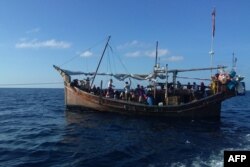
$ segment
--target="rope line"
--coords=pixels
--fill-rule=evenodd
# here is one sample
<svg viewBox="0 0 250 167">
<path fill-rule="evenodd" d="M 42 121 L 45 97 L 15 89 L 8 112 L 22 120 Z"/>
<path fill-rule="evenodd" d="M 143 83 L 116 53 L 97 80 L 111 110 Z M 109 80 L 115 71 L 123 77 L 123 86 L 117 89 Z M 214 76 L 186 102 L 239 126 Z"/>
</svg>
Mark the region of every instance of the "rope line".
<svg viewBox="0 0 250 167">
<path fill-rule="evenodd" d="M 59 84 L 63 84 L 63 82 L 46 82 L 44 83 L 12 83 L 4 84 L 0 84 L 0 86 L 14 86 L 29 85 L 44 85 Z"/>
<path fill-rule="evenodd" d="M 107 39 L 105 38 L 103 39 L 98 42 L 94 44 L 90 47 L 82 51 L 83 52 L 89 51 L 90 50 L 95 47 L 99 45 L 105 40 Z M 60 65 L 61 67 L 70 62 L 76 58 L 79 57 L 78 53 L 76 56 L 71 57 L 71 58 Z"/>
</svg>

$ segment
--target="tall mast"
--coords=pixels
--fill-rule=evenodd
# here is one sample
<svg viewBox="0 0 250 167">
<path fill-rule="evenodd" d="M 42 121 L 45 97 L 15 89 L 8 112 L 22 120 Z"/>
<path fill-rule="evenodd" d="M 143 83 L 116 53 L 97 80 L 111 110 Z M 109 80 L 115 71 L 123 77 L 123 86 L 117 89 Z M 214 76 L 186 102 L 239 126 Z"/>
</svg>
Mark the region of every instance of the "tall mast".
<svg viewBox="0 0 250 167">
<path fill-rule="evenodd" d="M 155 60 L 154 73 L 155 75 L 154 80 L 155 78 L 154 85 L 154 98 L 156 98 L 156 78 L 158 67 L 157 63 L 158 55 L 158 40 L 156 43 L 156 56 Z"/>
<path fill-rule="evenodd" d="M 98 71 L 99 67 L 104 55 L 108 45 L 109 41 L 111 37 L 112 36 L 109 36 L 104 49 L 102 53 L 102 55 L 99 61 L 98 65 L 96 69 L 95 74 L 90 87 L 91 88 L 93 84 Z"/>
<path fill-rule="evenodd" d="M 157 67 L 157 63 L 158 55 L 158 40 L 156 43 L 156 54 L 155 63 L 155 67 Z"/>
<path fill-rule="evenodd" d="M 215 7 L 212 12 L 212 36 L 211 45 L 211 49 L 209 53 L 210 55 L 210 67 L 212 68 L 213 64 L 214 50 L 213 46 L 214 44 L 215 29 L 215 18 L 216 12 Z M 211 70 L 211 76 L 212 74 L 212 69 Z"/>
</svg>

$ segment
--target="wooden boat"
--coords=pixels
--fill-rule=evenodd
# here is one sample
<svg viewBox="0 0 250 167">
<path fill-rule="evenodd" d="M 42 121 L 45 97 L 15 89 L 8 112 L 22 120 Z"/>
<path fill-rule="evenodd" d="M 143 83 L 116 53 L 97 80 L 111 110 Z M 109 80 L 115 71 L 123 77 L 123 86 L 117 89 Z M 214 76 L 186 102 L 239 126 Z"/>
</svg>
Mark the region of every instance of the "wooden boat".
<svg viewBox="0 0 250 167">
<path fill-rule="evenodd" d="M 153 72 L 150 74 L 119 74 L 97 73 L 108 45 L 110 37 L 108 39 L 95 72 L 74 72 L 60 68 L 61 67 L 55 66 L 53 67 L 60 73 L 64 80 L 65 90 L 65 104 L 68 109 L 89 110 L 93 111 L 108 112 L 137 115 L 149 115 L 173 117 L 208 118 L 219 118 L 221 111 L 221 103 L 227 99 L 237 95 L 237 90 L 242 80 L 236 74 L 235 69 L 233 69 L 229 72 L 224 71 L 225 66 L 216 67 L 212 67 L 212 59 L 214 55 L 213 47 L 213 43 L 215 32 L 215 8 L 212 13 L 212 39 L 210 55 L 211 55 L 211 66 L 207 68 L 179 69 L 169 70 L 167 65 L 163 68 L 159 66 L 157 62 L 158 48 L 158 41 L 156 47 L 156 58 Z M 153 84 L 151 88 L 151 94 L 148 94 L 147 98 L 152 100 L 147 103 L 139 103 L 137 99 L 136 100 L 120 99 L 114 96 L 114 98 L 103 94 L 107 90 L 102 88 L 102 82 L 101 82 L 99 91 L 94 91 L 93 84 L 97 75 L 106 75 L 121 80 L 133 78 L 139 80 L 150 80 Z M 200 92 L 195 89 L 183 89 L 178 87 L 178 83 L 176 81 L 178 73 L 192 71 L 211 70 L 211 75 L 213 69 L 217 69 L 218 73 L 211 77 L 211 86 L 203 87 Z M 92 77 L 91 85 L 88 80 L 87 88 L 79 86 L 76 80 L 71 80 L 71 75 L 81 75 L 79 74 Z M 161 83 L 161 89 L 156 89 L 159 84 L 156 78 L 165 79 L 165 83 Z M 173 75 L 173 80 L 169 84 L 168 77 L 169 72 Z M 236 60 L 233 56 L 233 62 L 235 67 Z M 201 96 L 196 94 L 202 92 Z M 153 97 L 154 103 L 151 105 Z M 109 90 L 113 90 L 110 87 Z"/>
<path fill-rule="evenodd" d="M 171 117 L 207 118 L 219 118 L 221 111 L 221 104 L 223 101 L 236 95 L 236 87 L 238 83 L 236 82 L 235 75 L 231 77 L 222 72 L 213 77 L 211 87 L 207 87 L 203 95 L 199 97 L 195 96 L 193 90 L 182 89 L 178 89 L 176 82 L 177 73 L 191 71 L 196 71 L 218 69 L 223 69 L 226 67 L 203 68 L 187 69 L 179 70 L 181 69 L 169 70 L 167 68 L 161 68 L 157 66 L 157 55 L 156 58 L 156 62 L 154 70 L 152 74 L 112 74 L 98 73 L 98 69 L 106 49 L 108 42 L 107 42 L 96 71 L 91 73 L 81 72 L 74 72 L 66 70 L 54 65 L 54 68 L 60 73 L 64 80 L 65 90 L 65 104 L 67 109 L 72 109 L 76 110 L 89 111 L 111 112 L 116 113 L 136 115 L 164 116 Z M 152 105 L 145 103 L 140 103 L 137 101 L 106 97 L 104 93 L 102 93 L 108 90 L 102 88 L 102 81 L 100 85 L 100 89 L 98 93 L 92 90 L 92 85 L 97 75 L 108 75 L 119 79 L 132 78 L 141 80 L 154 79 L 158 77 L 165 78 L 166 80 L 165 87 L 163 86 L 161 90 L 156 90 L 157 83 L 155 82 L 153 89 L 154 98 L 160 95 L 161 99 L 157 101 Z M 92 83 L 88 89 L 80 87 L 75 81 L 71 81 L 71 75 L 78 75 L 81 74 L 88 76 L 92 76 Z M 173 73 L 173 82 L 171 83 L 175 93 L 170 94 L 169 92 L 168 74 Z M 184 101 L 184 97 L 188 97 L 189 100 Z"/>
</svg>

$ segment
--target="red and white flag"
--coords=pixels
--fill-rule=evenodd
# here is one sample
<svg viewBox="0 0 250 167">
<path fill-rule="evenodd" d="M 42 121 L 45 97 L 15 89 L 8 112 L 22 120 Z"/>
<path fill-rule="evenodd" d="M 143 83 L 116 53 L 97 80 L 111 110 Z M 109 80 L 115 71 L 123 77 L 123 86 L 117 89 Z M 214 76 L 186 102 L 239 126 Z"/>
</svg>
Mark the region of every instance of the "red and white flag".
<svg viewBox="0 0 250 167">
<path fill-rule="evenodd" d="M 215 18 L 216 12 L 215 7 L 212 12 L 212 35 L 213 39 L 215 35 Z"/>
</svg>

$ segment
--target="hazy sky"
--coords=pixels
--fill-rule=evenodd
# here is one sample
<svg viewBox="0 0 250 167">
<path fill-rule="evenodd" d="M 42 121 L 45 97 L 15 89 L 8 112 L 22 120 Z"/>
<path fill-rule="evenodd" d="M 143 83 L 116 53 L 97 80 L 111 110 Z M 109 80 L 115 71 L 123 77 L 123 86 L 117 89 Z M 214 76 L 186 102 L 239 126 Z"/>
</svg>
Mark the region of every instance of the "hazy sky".
<svg viewBox="0 0 250 167">
<path fill-rule="evenodd" d="M 108 36 L 112 35 L 110 45 L 100 69 L 102 71 L 117 73 L 121 72 L 138 73 L 151 73 L 154 62 L 155 44 L 159 40 L 160 65 L 168 64 L 169 69 L 178 68 L 189 68 L 210 67 L 209 51 L 211 46 L 212 22 L 211 14 L 213 7 L 216 7 L 216 27 L 214 43 L 215 56 L 213 64 L 231 66 L 233 51 L 238 59 L 237 66 L 238 73 L 246 77 L 247 88 L 250 87 L 250 16 L 250 0 L 244 0 L 21 0 L 0 0 L 0 87 L 7 87 L 2 84 L 37 83 L 47 83 L 62 82 L 61 76 L 51 67 L 54 64 L 67 69 L 86 71 L 94 71 Z M 7 86 L 10 87 L 63 87 L 63 83 L 51 85 L 43 85 Z M 204 72 L 200 74 L 191 75 L 209 79 L 210 72 Z M 187 74 L 180 74 L 180 76 L 190 76 Z"/>
</svg>

